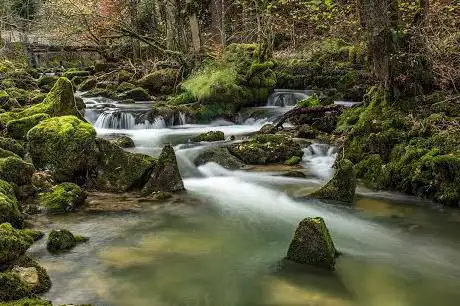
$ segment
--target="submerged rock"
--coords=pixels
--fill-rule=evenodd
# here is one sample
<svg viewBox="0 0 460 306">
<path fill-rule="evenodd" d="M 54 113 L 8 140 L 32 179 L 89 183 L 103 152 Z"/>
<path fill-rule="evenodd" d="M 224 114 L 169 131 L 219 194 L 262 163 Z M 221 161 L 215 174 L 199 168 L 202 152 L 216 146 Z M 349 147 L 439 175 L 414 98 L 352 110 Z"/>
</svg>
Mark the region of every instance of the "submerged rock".
<svg viewBox="0 0 460 306">
<path fill-rule="evenodd" d="M 135 147 L 135 143 L 134 142 L 130 137 L 126 136 L 122 136 L 118 138 L 113 142 L 117 145 L 122 148 L 133 148 Z"/>
<path fill-rule="evenodd" d="M 97 158 L 97 165 L 96 169 L 97 175 L 96 179 L 94 183 L 96 188 L 100 190 L 116 192 L 122 192 L 134 189 L 141 189 L 146 183 L 156 164 L 156 159 L 152 157 L 143 154 L 127 152 L 120 147 L 107 140 L 101 139 L 96 139 L 96 146 L 98 151 Z"/>
<path fill-rule="evenodd" d="M 53 212 L 70 212 L 74 211 L 77 207 L 83 205 L 87 196 L 86 192 L 77 185 L 72 183 L 62 183 L 52 188 L 51 192 L 47 192 L 40 194 L 39 201 L 40 201 L 40 205 Z"/>
<path fill-rule="evenodd" d="M 59 229 L 57 230 L 52 230 L 49 235 L 47 242 L 47 250 L 52 253 L 57 253 L 61 251 L 69 250 L 75 247 L 78 243 L 87 242 L 88 238 L 76 235 L 73 235 L 70 231 L 63 229 Z"/>
<path fill-rule="evenodd" d="M 175 153 L 173 147 L 170 145 L 166 145 L 163 149 L 161 154 L 155 167 L 151 175 L 149 180 L 142 190 L 143 195 L 147 195 L 160 191 L 167 192 L 177 192 L 185 190 L 181 176 L 178 167 Z"/>
<path fill-rule="evenodd" d="M 329 200 L 352 203 L 354 199 L 356 187 L 357 186 L 356 173 L 352 162 L 346 159 L 341 159 L 343 160 L 338 161 L 335 167 L 336 171 L 332 179 L 324 186 L 318 190 L 308 195 L 315 198 Z"/>
<path fill-rule="evenodd" d="M 191 141 L 196 142 L 210 142 L 223 141 L 225 140 L 225 136 L 223 132 L 219 131 L 208 131 L 210 132 L 203 133 L 199 135 L 192 138 L 191 137 Z"/>
<path fill-rule="evenodd" d="M 74 182 L 81 178 L 86 178 L 88 171 L 95 166 L 96 156 L 96 148 L 95 144 L 96 132 L 92 126 L 74 116 L 65 116 L 48 119 L 31 129 L 27 135 L 29 143 L 29 152 L 35 165 L 40 169 L 53 171 L 56 182 Z"/>
<path fill-rule="evenodd" d="M 194 162 L 196 166 L 200 166 L 208 163 L 213 162 L 227 169 L 232 170 L 242 169 L 246 165 L 242 161 L 230 153 L 226 147 L 213 147 L 206 150 L 198 155 Z"/>
<path fill-rule="evenodd" d="M 335 262 L 338 252 L 337 252 L 327 227 L 323 219 L 319 217 L 314 218 L 307 218 L 300 222 L 293 239 L 288 249 L 287 258 L 288 259 L 301 264 L 305 264 L 329 270 L 335 270 Z"/>
<path fill-rule="evenodd" d="M 233 144 L 229 148 L 230 153 L 231 153 L 243 161 L 248 164 L 263 164 L 284 162 L 294 157 L 301 158 L 303 154 L 300 145 L 296 143 L 290 138 L 283 135 L 267 134 L 254 136 L 256 137 L 251 140 L 246 142 Z"/>
</svg>

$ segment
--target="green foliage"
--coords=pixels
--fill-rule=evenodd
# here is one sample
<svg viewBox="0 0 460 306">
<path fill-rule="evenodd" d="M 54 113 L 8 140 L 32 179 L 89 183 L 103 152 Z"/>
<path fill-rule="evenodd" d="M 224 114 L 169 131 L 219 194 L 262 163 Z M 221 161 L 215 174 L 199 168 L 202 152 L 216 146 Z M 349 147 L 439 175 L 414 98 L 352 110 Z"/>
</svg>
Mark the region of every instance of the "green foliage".
<svg viewBox="0 0 460 306">
<path fill-rule="evenodd" d="M 314 95 L 298 102 L 297 105 L 297 107 L 302 108 L 309 108 L 316 107 L 321 105 L 319 98 L 318 99 L 317 95 Z"/>
</svg>

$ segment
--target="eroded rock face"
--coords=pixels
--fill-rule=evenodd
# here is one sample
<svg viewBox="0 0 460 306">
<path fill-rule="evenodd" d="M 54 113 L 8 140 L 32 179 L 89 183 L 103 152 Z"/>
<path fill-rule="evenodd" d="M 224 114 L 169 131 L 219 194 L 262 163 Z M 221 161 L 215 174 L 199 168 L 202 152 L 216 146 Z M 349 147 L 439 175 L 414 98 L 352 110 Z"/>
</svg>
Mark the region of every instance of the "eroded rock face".
<svg viewBox="0 0 460 306">
<path fill-rule="evenodd" d="M 161 154 L 155 167 L 151 175 L 149 180 L 142 190 L 142 194 L 147 195 L 160 191 L 165 192 L 179 192 L 185 190 L 181 176 L 179 171 L 175 154 L 173 147 L 170 145 L 166 145 L 163 149 Z"/>
<path fill-rule="evenodd" d="M 94 183 L 96 189 L 100 190 L 116 192 L 122 192 L 134 189 L 142 189 L 147 182 L 156 164 L 156 159 L 147 155 L 127 152 L 117 145 L 103 139 L 96 139 L 96 146 L 98 151 L 97 158 L 97 166 L 96 168 L 97 176 Z"/>
<path fill-rule="evenodd" d="M 314 198 L 337 201 L 348 203 L 352 203 L 354 199 L 357 184 L 356 177 L 356 173 L 352 162 L 346 159 L 342 159 L 336 163 L 336 171 L 332 179 L 324 186 L 318 190 L 310 194 L 309 196 Z"/>
<path fill-rule="evenodd" d="M 216 163 L 221 166 L 227 169 L 232 170 L 242 169 L 246 165 L 242 161 L 230 153 L 226 147 L 213 147 L 201 152 L 195 160 L 195 165 L 200 166 L 212 162 Z"/>
<path fill-rule="evenodd" d="M 294 157 L 301 158 L 303 154 L 300 145 L 296 143 L 290 138 L 283 135 L 269 134 L 262 135 L 258 135 L 249 141 L 241 143 L 237 143 L 229 146 L 229 151 L 244 162 L 248 164 L 253 164 L 257 165 L 260 164 L 279 163 L 284 162 Z"/>
<path fill-rule="evenodd" d="M 293 239 L 289 247 L 287 255 L 287 259 L 291 260 L 295 262 L 329 270 L 335 270 L 335 260 L 338 254 L 326 225 L 323 219 L 319 217 L 314 218 L 307 218 L 300 222 Z"/>
</svg>

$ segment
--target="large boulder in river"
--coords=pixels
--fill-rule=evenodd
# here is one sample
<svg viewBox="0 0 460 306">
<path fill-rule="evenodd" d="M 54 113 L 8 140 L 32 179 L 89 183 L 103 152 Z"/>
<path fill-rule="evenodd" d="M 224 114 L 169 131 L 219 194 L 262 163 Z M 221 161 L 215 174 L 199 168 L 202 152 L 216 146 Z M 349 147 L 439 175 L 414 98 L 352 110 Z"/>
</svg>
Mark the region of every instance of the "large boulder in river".
<svg viewBox="0 0 460 306">
<path fill-rule="evenodd" d="M 40 205 L 52 212 L 59 212 L 61 213 L 74 211 L 77 207 L 82 205 L 84 203 L 87 196 L 86 192 L 77 185 L 72 183 L 63 183 L 53 187 L 51 190 L 52 191 L 41 193 L 39 199 Z"/>
<path fill-rule="evenodd" d="M 74 182 L 82 178 L 86 179 L 88 171 L 95 166 L 96 158 L 96 148 L 95 144 L 96 132 L 90 124 L 82 121 L 74 116 L 64 116 L 52 118 L 45 120 L 30 130 L 26 137 L 29 142 L 29 152 L 34 163 L 37 168 L 43 170 L 47 169 L 53 171 L 55 178 L 57 182 Z"/>
<path fill-rule="evenodd" d="M 24 222 L 23 217 L 19 209 L 19 205 L 15 196 L 13 186 L 4 180 L 0 180 L 0 224 L 5 223 L 9 223 L 17 228 L 22 228 Z"/>
<path fill-rule="evenodd" d="M 342 159 L 335 164 L 336 171 L 332 179 L 324 186 L 318 190 L 313 192 L 308 196 L 320 199 L 338 201 L 343 202 L 352 203 L 355 195 L 356 185 L 357 187 L 356 173 L 352 162 L 346 159 Z"/>
<path fill-rule="evenodd" d="M 249 141 L 233 144 L 229 148 L 230 153 L 231 153 L 243 161 L 248 164 L 260 164 L 279 163 L 287 161 L 294 157 L 301 158 L 303 154 L 300 145 L 287 136 L 274 134 L 264 134 L 260 135 L 257 135 Z"/>
<path fill-rule="evenodd" d="M 184 186 L 178 167 L 175 153 L 173 147 L 170 145 L 166 145 L 163 149 L 154 170 L 151 175 L 149 180 L 142 190 L 143 195 L 148 195 L 157 192 L 177 192 L 185 190 Z"/>
<path fill-rule="evenodd" d="M 59 78 L 59 79 L 48 94 L 43 102 L 29 107 L 17 112 L 9 112 L 0 114 L 0 122 L 4 127 L 10 121 L 35 115 L 45 113 L 52 117 L 68 115 L 73 115 L 80 118 L 83 118 L 83 111 L 81 110 L 82 106 L 75 98 L 72 83 L 66 78 Z"/>
<path fill-rule="evenodd" d="M 336 250 L 328 229 L 323 219 L 319 217 L 314 218 L 307 218 L 300 222 L 293 239 L 289 247 L 287 255 L 287 259 L 301 264 L 305 264 L 329 270 L 335 270 L 335 260 L 338 253 Z"/>
<path fill-rule="evenodd" d="M 97 157 L 97 176 L 95 182 L 96 189 L 117 192 L 124 192 L 133 189 L 141 189 L 147 182 L 156 164 L 156 159 L 152 157 L 143 154 L 127 152 L 117 145 L 105 139 L 97 139 L 96 144 L 98 152 Z"/>
<path fill-rule="evenodd" d="M 230 153 L 226 147 L 212 147 L 200 153 L 197 157 L 194 162 L 196 166 L 200 166 L 208 163 L 213 162 L 227 169 L 232 170 L 242 169 L 246 165 L 242 161 Z"/>
</svg>

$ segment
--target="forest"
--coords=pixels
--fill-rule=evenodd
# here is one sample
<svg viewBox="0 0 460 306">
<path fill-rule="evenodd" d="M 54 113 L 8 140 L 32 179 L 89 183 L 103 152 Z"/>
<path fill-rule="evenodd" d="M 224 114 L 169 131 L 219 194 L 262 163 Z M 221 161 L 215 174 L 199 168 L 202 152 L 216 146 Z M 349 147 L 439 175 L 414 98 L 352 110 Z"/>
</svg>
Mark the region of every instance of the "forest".
<svg viewBox="0 0 460 306">
<path fill-rule="evenodd" d="M 98 305 L 214 306 L 458 306 L 460 275 L 460 183 L 460 0 L 0 0 L 0 306 Z"/>
</svg>

